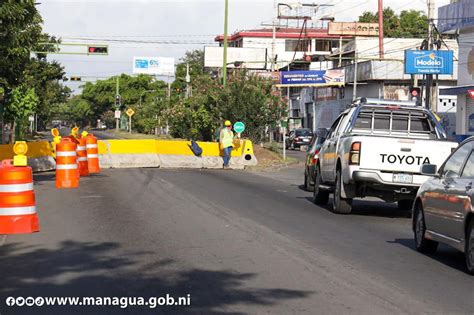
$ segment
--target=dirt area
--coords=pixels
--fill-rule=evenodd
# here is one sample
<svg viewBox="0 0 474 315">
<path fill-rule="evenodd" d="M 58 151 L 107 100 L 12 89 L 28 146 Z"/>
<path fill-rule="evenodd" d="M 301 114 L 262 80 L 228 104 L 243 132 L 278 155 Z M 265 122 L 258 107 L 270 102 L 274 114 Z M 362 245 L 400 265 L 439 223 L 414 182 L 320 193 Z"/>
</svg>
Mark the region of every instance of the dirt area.
<svg viewBox="0 0 474 315">
<path fill-rule="evenodd" d="M 299 163 L 296 159 L 288 157 L 286 161 L 284 161 L 280 154 L 267 149 L 263 148 L 259 145 L 254 145 L 254 152 L 258 162 L 258 164 L 255 168 L 276 168 L 285 167 L 289 165 L 293 165 Z"/>
</svg>

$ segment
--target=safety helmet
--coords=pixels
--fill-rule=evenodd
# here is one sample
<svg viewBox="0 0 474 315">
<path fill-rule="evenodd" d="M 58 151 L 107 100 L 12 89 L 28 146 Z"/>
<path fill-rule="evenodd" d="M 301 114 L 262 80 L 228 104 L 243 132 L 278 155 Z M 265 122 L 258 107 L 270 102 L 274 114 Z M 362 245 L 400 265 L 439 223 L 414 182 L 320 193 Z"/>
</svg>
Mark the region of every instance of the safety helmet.
<svg viewBox="0 0 474 315">
<path fill-rule="evenodd" d="M 232 126 L 232 123 L 228 120 L 226 120 L 224 124 L 226 127 L 231 126 Z"/>
</svg>

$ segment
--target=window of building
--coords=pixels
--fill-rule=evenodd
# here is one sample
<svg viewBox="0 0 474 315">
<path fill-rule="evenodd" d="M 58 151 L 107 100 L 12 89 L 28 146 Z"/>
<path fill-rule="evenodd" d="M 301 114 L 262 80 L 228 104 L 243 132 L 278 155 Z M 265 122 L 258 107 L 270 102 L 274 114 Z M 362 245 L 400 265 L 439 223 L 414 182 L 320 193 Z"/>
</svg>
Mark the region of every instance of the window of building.
<svg viewBox="0 0 474 315">
<path fill-rule="evenodd" d="M 285 50 L 288 51 L 298 51 L 302 52 L 311 51 L 311 40 L 299 40 L 295 39 L 297 40 L 285 40 Z"/>
<path fill-rule="evenodd" d="M 315 47 L 316 47 L 315 51 L 331 51 L 332 45 L 332 41 L 330 40 L 321 40 L 317 39 L 316 42 Z"/>
</svg>

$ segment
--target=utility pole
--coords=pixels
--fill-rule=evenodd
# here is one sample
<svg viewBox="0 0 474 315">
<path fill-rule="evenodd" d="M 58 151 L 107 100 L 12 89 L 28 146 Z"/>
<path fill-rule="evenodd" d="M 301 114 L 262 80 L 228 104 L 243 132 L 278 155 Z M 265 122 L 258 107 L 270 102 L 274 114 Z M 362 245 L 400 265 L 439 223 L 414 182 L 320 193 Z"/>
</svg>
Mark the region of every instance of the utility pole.
<svg viewBox="0 0 474 315">
<path fill-rule="evenodd" d="M 382 59 L 384 58 L 384 38 L 383 19 L 383 0 L 378 0 L 378 15 L 379 35 L 379 58 Z"/>
<path fill-rule="evenodd" d="M 275 47 L 276 43 L 276 14 L 273 18 L 272 25 L 272 51 L 271 70 L 272 72 L 276 70 L 276 66 L 275 57 L 276 51 Z M 274 9 L 274 15 L 276 12 L 276 0 L 274 0 L 273 11 Z"/>
<path fill-rule="evenodd" d="M 222 70 L 223 78 L 223 85 L 225 88 L 227 81 L 227 58 L 228 32 L 228 0 L 225 0 L 225 5 L 224 26 L 224 39 L 223 60 L 223 72 Z"/>
<path fill-rule="evenodd" d="M 116 79 L 116 100 L 118 97 L 119 101 L 119 105 L 116 109 L 116 110 L 120 110 L 121 100 L 120 102 L 119 85 L 119 76 L 117 76 Z M 116 131 L 118 132 L 119 130 L 120 118 L 116 118 Z"/>
<path fill-rule="evenodd" d="M 189 67 L 189 63 L 187 63 L 186 66 L 186 79 L 185 77 L 186 83 L 186 91 L 185 98 L 189 98 L 190 96 L 190 84 L 189 86 L 190 80 Z"/>
<path fill-rule="evenodd" d="M 433 33 L 434 29 L 433 24 L 435 4 L 435 0 L 427 0 L 428 10 L 428 21 L 429 25 L 428 30 L 428 50 L 432 50 L 434 46 Z M 425 98 L 425 106 L 427 109 L 431 109 L 432 102 L 432 98 L 433 74 L 426 74 L 425 91 L 426 91 Z"/>
</svg>

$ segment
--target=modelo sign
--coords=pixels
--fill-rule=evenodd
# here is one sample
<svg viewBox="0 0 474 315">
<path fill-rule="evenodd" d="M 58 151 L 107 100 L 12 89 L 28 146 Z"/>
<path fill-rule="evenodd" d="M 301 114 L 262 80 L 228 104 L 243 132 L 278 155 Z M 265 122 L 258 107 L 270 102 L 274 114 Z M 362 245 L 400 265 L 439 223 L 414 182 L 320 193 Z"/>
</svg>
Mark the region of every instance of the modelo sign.
<svg viewBox="0 0 474 315">
<path fill-rule="evenodd" d="M 405 74 L 442 74 L 453 75 L 453 51 L 441 50 L 437 51 L 433 50 L 405 50 Z"/>
</svg>

